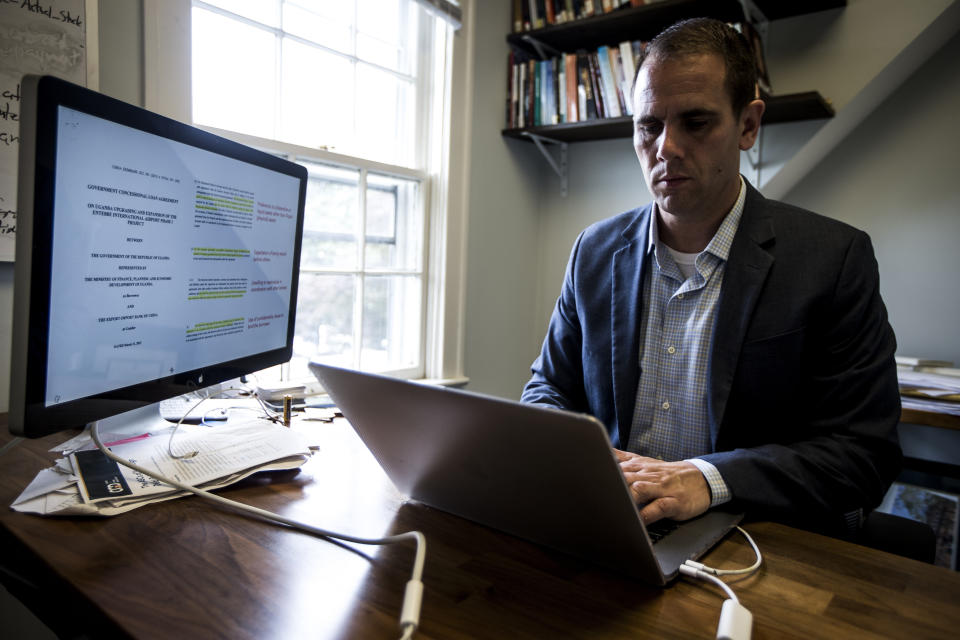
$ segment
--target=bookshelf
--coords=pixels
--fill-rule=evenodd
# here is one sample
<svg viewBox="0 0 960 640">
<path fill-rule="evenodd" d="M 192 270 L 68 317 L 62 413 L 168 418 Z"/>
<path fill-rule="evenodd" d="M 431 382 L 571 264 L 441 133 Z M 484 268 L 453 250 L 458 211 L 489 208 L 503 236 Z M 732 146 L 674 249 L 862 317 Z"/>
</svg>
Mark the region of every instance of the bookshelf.
<svg viewBox="0 0 960 640">
<path fill-rule="evenodd" d="M 570 53 L 582 49 L 595 49 L 602 45 L 613 45 L 626 40 L 649 40 L 666 27 L 681 19 L 694 16 L 710 17 L 731 22 L 742 22 L 746 20 L 740 0 L 665 0 L 654 4 L 636 7 L 624 6 L 610 12 L 531 30 L 509 33 L 506 38 L 512 50 L 521 58 L 541 59 L 560 53 Z M 632 137 L 632 119 L 628 116 L 565 123 L 502 129 L 503 137 L 532 140 L 528 133 L 562 143 L 567 143 Z M 834 109 L 816 90 L 794 94 L 765 96 L 766 108 L 762 123 L 768 124 L 834 117 Z M 846 6 L 846 0 L 812 0 L 808 2 L 783 2 L 771 0 L 754 0 L 754 4 L 769 19 L 777 19 Z"/>
</svg>

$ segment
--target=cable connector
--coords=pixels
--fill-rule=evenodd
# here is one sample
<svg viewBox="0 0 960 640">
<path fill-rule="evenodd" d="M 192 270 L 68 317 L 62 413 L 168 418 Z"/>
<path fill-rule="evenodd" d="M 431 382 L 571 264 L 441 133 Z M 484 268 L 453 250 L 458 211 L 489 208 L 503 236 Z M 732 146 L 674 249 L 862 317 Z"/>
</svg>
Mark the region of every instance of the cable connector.
<svg viewBox="0 0 960 640">
<path fill-rule="evenodd" d="M 424 586 L 422 581 L 416 579 L 412 579 L 407 582 L 403 602 L 400 620 L 400 625 L 406 636 L 408 627 L 413 627 L 409 629 L 410 635 L 418 627 Z"/>
<path fill-rule="evenodd" d="M 750 640 L 752 632 L 752 613 L 737 601 L 732 599 L 727 599 L 722 606 L 720 619 L 717 630 L 717 640 Z"/>
</svg>

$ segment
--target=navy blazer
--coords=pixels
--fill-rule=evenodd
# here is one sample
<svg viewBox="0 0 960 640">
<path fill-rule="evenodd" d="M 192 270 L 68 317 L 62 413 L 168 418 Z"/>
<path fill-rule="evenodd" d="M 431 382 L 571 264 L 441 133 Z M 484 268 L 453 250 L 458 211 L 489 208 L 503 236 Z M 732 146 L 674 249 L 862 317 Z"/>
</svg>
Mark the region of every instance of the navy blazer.
<svg viewBox="0 0 960 640">
<path fill-rule="evenodd" d="M 894 357 L 896 343 L 880 294 L 877 264 L 868 235 L 848 225 L 765 197 L 748 184 L 743 214 L 726 265 L 715 326 L 710 364 L 708 412 L 713 452 L 701 457 L 715 465 L 732 491 L 735 506 L 757 517 L 772 518 L 826 531 L 844 531 L 843 513 L 876 507 L 899 470 L 901 456 L 896 429 L 901 410 Z M 652 204 L 591 225 L 576 239 L 541 353 L 532 366 L 533 376 L 524 389 L 522 400 L 592 414 L 606 426 L 614 447 L 628 442 L 639 379 L 645 255 Z"/>
</svg>

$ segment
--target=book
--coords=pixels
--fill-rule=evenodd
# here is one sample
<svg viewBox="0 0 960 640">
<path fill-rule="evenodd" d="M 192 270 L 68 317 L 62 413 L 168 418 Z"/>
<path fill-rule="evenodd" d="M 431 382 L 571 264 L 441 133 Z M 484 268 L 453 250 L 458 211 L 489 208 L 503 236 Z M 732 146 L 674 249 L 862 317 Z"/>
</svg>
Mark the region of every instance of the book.
<svg viewBox="0 0 960 640">
<path fill-rule="evenodd" d="M 543 69 L 542 64 L 538 61 L 534 61 L 533 74 L 534 78 L 533 95 L 533 111 L 532 124 L 537 127 L 543 123 L 542 119 L 543 85 Z"/>
<path fill-rule="evenodd" d="M 608 116 L 605 107 L 603 92 L 597 60 L 597 53 L 594 51 L 587 53 L 588 70 L 594 101 L 597 118 L 602 119 Z"/>
<path fill-rule="evenodd" d="M 543 21 L 541 15 L 538 10 L 538 4 L 537 0 L 528 0 L 528 9 L 530 25 L 531 29 L 543 28 Z"/>
<path fill-rule="evenodd" d="M 590 72 L 588 55 L 585 50 L 577 53 L 577 62 L 580 81 L 578 91 L 580 92 L 581 100 L 579 112 L 581 115 L 581 120 L 589 120 L 598 118 L 598 114 L 596 106 Z"/>
<path fill-rule="evenodd" d="M 557 124 L 563 121 L 561 116 L 563 109 L 560 107 L 563 102 L 560 93 L 560 87 L 563 86 L 561 75 L 562 67 L 559 63 L 559 59 L 555 57 L 550 59 L 551 76 L 552 80 L 551 84 L 550 103 L 551 123 Z"/>
<path fill-rule="evenodd" d="M 608 46 L 599 46 L 596 55 L 600 75 L 601 89 L 605 117 L 615 118 L 621 116 L 620 102 L 613 72 L 610 63 L 610 52 Z"/>
<path fill-rule="evenodd" d="M 567 102 L 565 97 L 566 83 L 566 70 L 563 58 L 555 58 L 554 62 L 556 66 L 557 74 L 556 93 L 558 117 L 558 122 L 563 123 L 567 122 Z"/>
<path fill-rule="evenodd" d="M 625 81 L 624 84 L 624 96 L 628 114 L 632 115 L 633 99 L 631 92 L 636 75 L 635 60 L 632 43 L 628 41 L 619 43 L 620 61 Z"/>
<path fill-rule="evenodd" d="M 619 47 L 611 47 L 608 52 L 612 71 L 620 105 L 621 115 L 632 115 L 632 110 L 630 107 L 629 86 L 625 86 L 625 79 L 621 61 Z"/>
<path fill-rule="evenodd" d="M 758 89 L 764 94 L 771 95 L 772 91 L 765 58 L 764 46 L 763 41 L 758 31 L 748 22 L 735 24 L 735 26 L 745 37 L 750 44 L 753 52 L 757 74 Z"/>
<path fill-rule="evenodd" d="M 579 104 L 577 87 L 578 85 L 577 62 L 576 54 L 569 54 L 564 54 L 566 85 L 566 97 L 567 105 L 566 110 L 567 118 L 566 122 L 579 122 L 579 115 L 578 104 Z"/>
</svg>

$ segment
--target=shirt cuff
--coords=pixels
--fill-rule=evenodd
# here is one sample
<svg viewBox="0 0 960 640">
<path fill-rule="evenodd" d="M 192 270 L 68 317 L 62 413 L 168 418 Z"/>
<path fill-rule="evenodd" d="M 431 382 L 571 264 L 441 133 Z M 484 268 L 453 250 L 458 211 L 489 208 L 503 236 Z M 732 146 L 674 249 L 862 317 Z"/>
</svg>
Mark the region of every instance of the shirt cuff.
<svg viewBox="0 0 960 640">
<path fill-rule="evenodd" d="M 712 508 L 730 501 L 732 497 L 730 490 L 724 481 L 720 473 L 714 465 L 702 459 L 696 458 L 684 460 L 691 463 L 700 470 L 708 484 L 711 494 L 711 500 L 710 507 Z"/>
</svg>

